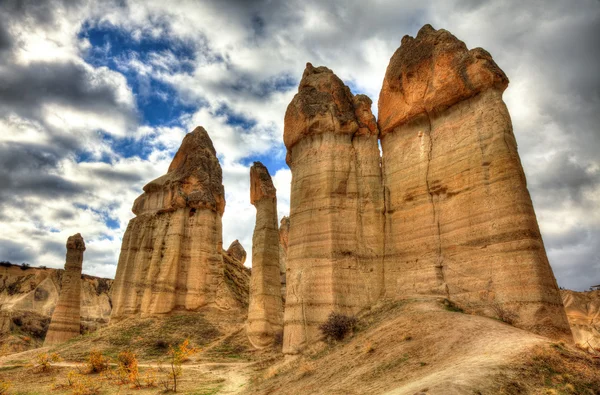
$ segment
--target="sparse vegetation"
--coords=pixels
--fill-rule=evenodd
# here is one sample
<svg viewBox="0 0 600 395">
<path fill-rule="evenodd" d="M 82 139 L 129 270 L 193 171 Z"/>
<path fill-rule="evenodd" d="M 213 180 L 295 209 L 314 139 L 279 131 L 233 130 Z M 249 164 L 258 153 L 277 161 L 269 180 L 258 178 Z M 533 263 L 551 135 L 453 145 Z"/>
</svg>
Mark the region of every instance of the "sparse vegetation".
<svg viewBox="0 0 600 395">
<path fill-rule="evenodd" d="M 443 304 L 444 304 L 444 308 L 448 311 L 462 313 L 464 313 L 464 310 L 454 302 L 450 300 L 446 299 L 444 299 Z"/>
<path fill-rule="evenodd" d="M 190 356 L 198 352 L 199 350 L 191 345 L 188 338 L 176 347 L 170 346 L 167 359 L 168 367 L 166 368 L 161 366 L 159 370 L 163 375 L 160 381 L 160 383 L 166 392 L 177 392 L 178 379 L 183 375 L 182 363 L 188 360 Z"/>
<path fill-rule="evenodd" d="M 332 312 L 324 323 L 319 326 L 319 328 L 326 340 L 331 341 L 331 340 L 338 341 L 342 340 L 347 334 L 355 329 L 358 322 L 356 318 L 333 312 Z"/>
<path fill-rule="evenodd" d="M 0 378 L 0 395 L 3 395 L 8 394 L 10 389 L 12 385 L 9 381 L 1 380 Z"/>
<path fill-rule="evenodd" d="M 47 372 L 51 370 L 53 363 L 60 362 L 62 359 L 59 354 L 55 353 L 50 354 L 46 352 L 37 354 L 35 361 L 35 368 L 42 372 Z"/>
<path fill-rule="evenodd" d="M 109 366 L 110 360 L 102 354 L 102 352 L 98 350 L 91 350 L 88 358 L 87 365 L 89 373 L 100 373 L 107 370 Z"/>
<path fill-rule="evenodd" d="M 514 323 L 518 320 L 519 316 L 518 314 L 507 309 L 503 305 L 496 301 L 493 301 L 490 306 L 499 320 L 506 323 L 510 325 L 514 325 Z"/>
<path fill-rule="evenodd" d="M 589 355 L 584 352 L 571 349 L 559 344 L 554 344 L 550 346 L 538 346 L 534 348 L 529 360 L 517 370 L 514 378 L 500 377 L 506 381 L 500 389 L 503 394 L 514 395 L 524 393 L 530 393 L 533 388 L 540 392 L 534 393 L 575 394 L 598 394 L 600 387 L 600 360 Z"/>
</svg>

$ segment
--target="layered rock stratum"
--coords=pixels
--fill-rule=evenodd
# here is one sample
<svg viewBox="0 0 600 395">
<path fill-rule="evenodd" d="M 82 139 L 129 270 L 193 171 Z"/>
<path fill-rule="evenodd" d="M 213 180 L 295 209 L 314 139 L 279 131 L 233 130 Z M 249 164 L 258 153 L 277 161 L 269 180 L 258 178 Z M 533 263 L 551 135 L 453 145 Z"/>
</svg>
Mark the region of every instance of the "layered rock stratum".
<svg viewBox="0 0 600 395">
<path fill-rule="evenodd" d="M 237 239 L 232 242 L 227 250 L 227 252 L 229 255 L 243 265 L 246 260 L 247 253 L 241 243 Z"/>
<path fill-rule="evenodd" d="M 509 81 L 488 52 L 480 48 L 468 50 L 465 44 L 447 31 L 425 25 L 414 38 L 406 36 L 388 64 L 378 104 L 383 164 L 383 180 L 386 197 L 385 256 L 384 262 L 386 296 L 405 297 L 416 294 L 438 294 L 460 302 L 471 310 L 494 316 L 511 314 L 515 325 L 546 336 L 570 338 L 570 332 L 555 279 L 547 258 L 518 153 L 509 113 L 501 97 Z"/>
<path fill-rule="evenodd" d="M 144 193 L 136 199 L 132 210 L 136 217 L 131 220 L 123 237 L 122 247 L 113 289 L 113 311 L 111 319 L 117 320 L 131 315 L 148 316 L 168 313 L 175 310 L 193 311 L 206 306 L 228 308 L 237 305 L 224 282 L 222 247 L 222 217 L 225 205 L 222 171 L 211 140 L 204 128 L 198 127 L 186 135 L 166 174 L 148 183 L 144 188 Z"/>
<path fill-rule="evenodd" d="M 256 347 L 261 348 L 272 344 L 277 333 L 281 332 L 283 327 L 283 309 L 281 291 L 279 254 L 280 254 L 276 191 L 267 168 L 261 162 L 255 162 L 250 170 L 250 200 L 256 209 L 256 221 L 253 235 L 252 254 L 252 270 L 250 286 L 250 299 L 248 313 L 247 333 L 249 341 Z"/>
<path fill-rule="evenodd" d="M 318 327 L 332 311 L 348 314 L 353 314 L 377 300 L 383 291 L 383 274 L 381 259 L 384 249 L 382 233 L 384 221 L 377 125 L 370 109 L 371 100 L 363 95 L 352 95 L 349 88 L 327 67 L 314 67 L 309 63 L 306 67 L 297 93 L 286 110 L 284 128 L 284 140 L 287 150 L 287 162 L 292 172 L 289 243 L 287 253 L 287 290 L 283 352 L 294 353 L 318 336 Z"/>
<path fill-rule="evenodd" d="M 79 335 L 80 331 L 81 291 L 81 279 L 83 259 L 83 255 L 85 248 L 84 238 L 78 233 L 69 237 L 66 244 L 67 251 L 66 256 L 65 270 L 62 281 L 61 291 L 50 322 L 49 328 L 44 341 L 44 346 L 49 346 L 61 343 Z"/>
<path fill-rule="evenodd" d="M 592 349 L 600 351 L 600 290 L 584 292 L 579 292 L 568 290 L 562 290 L 560 291 L 575 343 L 586 349 Z"/>
</svg>

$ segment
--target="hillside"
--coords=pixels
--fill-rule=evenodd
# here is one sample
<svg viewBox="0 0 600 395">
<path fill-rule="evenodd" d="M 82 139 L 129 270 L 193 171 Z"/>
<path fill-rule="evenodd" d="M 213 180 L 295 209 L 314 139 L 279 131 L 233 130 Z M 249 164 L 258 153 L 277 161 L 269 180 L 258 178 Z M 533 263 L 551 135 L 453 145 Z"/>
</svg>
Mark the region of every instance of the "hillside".
<svg viewBox="0 0 600 395">
<path fill-rule="evenodd" d="M 286 393 L 341 394 L 521 394 L 563 393 L 594 394 L 600 390 L 600 361 L 577 349 L 513 327 L 497 320 L 463 313 L 441 299 L 419 297 L 405 301 L 381 303 L 359 317 L 359 324 L 354 333 L 339 343 L 318 343 L 303 357 L 285 357 L 274 348 L 254 351 L 244 332 L 244 317 L 211 308 L 199 314 L 180 314 L 148 319 L 128 319 L 55 347 L 29 351 L 0 358 L 0 380 L 14 382 L 19 379 L 19 390 L 25 393 L 46 393 L 57 383 L 66 383 L 68 373 L 85 363 L 91 350 L 98 350 L 115 362 L 118 352 L 129 349 L 138 355 L 142 372 L 158 372 L 159 363 L 164 363 L 169 344 L 178 344 L 187 337 L 201 350 L 184 363 L 179 392 L 185 394 L 263 394 Z M 152 394 L 159 392 L 159 387 L 129 389 L 131 385 L 117 384 L 106 375 L 90 374 L 85 377 L 99 385 L 103 394 L 119 393 Z M 57 352 L 65 359 L 46 373 L 40 373 L 30 366 L 39 352 Z M 69 387 L 52 393 L 64 394 L 71 393 Z"/>
<path fill-rule="evenodd" d="M 41 346 L 61 289 L 64 270 L 48 268 L 22 266 L 3 263 L 0 267 L 0 344 L 6 345 L 9 350 L 20 351 Z M 108 324 L 111 312 L 110 291 L 113 280 L 84 275 L 82 279 L 81 320 L 81 329 L 82 333 L 93 331 Z"/>
<path fill-rule="evenodd" d="M 575 343 L 586 349 L 600 349 L 600 290 L 584 292 L 579 292 L 568 290 L 561 290 L 561 294 Z"/>
</svg>

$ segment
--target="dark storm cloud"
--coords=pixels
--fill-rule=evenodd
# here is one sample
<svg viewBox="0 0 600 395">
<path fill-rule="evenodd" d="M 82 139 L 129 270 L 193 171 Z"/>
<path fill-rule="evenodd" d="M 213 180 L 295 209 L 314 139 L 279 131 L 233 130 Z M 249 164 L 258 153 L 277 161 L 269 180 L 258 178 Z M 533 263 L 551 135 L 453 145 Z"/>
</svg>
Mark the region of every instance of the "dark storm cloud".
<svg viewBox="0 0 600 395">
<path fill-rule="evenodd" d="M 5 114 L 13 112 L 25 117 L 39 118 L 39 111 L 43 105 L 52 103 L 92 112 L 106 113 L 122 108 L 124 104 L 120 103 L 114 86 L 107 83 L 101 84 L 84 65 L 73 63 L 62 63 L 36 62 L 25 65 L 13 64 L 0 68 L 0 112 Z M 128 114 L 131 118 L 135 114 Z"/>
<path fill-rule="evenodd" d="M 23 263 L 21 262 L 32 263 L 35 259 L 38 254 L 34 249 L 29 246 L 25 244 L 16 243 L 10 240 L 0 239 L 0 260 L 8 261 L 14 263 Z"/>
<path fill-rule="evenodd" d="M 48 173 L 57 167 L 60 159 L 60 153 L 51 151 L 48 147 L 33 144 L 11 143 L 2 143 L 0 147 L 0 182 L 2 186 L 0 190 L 0 203 L 6 203 L 7 201 L 16 202 L 28 196 L 34 196 L 48 198 L 55 198 L 63 196 L 71 196 L 80 194 L 85 191 L 83 187 L 57 175 Z"/>
</svg>

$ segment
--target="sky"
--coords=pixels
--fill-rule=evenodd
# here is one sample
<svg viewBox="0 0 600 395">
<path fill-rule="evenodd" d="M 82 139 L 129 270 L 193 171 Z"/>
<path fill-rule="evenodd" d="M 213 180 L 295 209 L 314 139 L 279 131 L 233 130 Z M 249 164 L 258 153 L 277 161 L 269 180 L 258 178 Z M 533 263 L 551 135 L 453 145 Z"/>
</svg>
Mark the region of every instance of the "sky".
<svg viewBox="0 0 600 395">
<path fill-rule="evenodd" d="M 522 161 L 550 262 L 560 286 L 581 291 L 600 283 L 600 44 L 600 0 L 528 1 L 407 1 L 303 0 L 273 1 L 55 0 L 0 0 L 0 260 L 63 268 L 67 236 L 80 232 L 85 239 L 84 273 L 114 278 L 123 234 L 132 216 L 131 205 L 147 182 L 165 173 L 186 132 L 203 125 L 213 140 L 222 169 L 227 203 L 223 220 L 224 248 L 238 238 L 250 255 L 255 212 L 249 201 L 249 166 L 258 159 L 268 167 L 277 189 L 279 217 L 288 214 L 291 173 L 285 162 L 285 148 L 282 141 L 284 112 L 296 91 L 306 62 L 330 67 L 352 90 L 372 97 L 374 113 L 387 63 L 405 34 L 413 36 L 426 23 L 449 30 L 471 48 L 482 47 L 489 51 L 511 81 L 503 97 L 510 111 Z"/>
</svg>

